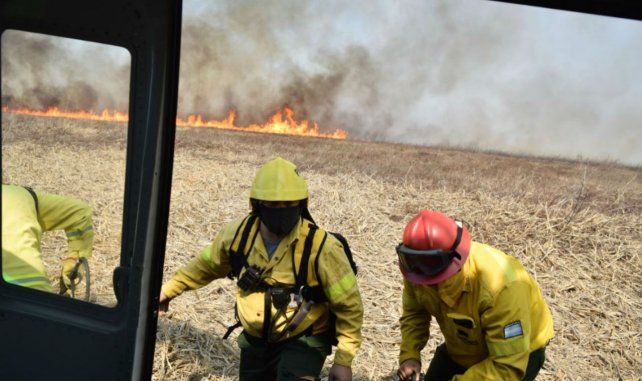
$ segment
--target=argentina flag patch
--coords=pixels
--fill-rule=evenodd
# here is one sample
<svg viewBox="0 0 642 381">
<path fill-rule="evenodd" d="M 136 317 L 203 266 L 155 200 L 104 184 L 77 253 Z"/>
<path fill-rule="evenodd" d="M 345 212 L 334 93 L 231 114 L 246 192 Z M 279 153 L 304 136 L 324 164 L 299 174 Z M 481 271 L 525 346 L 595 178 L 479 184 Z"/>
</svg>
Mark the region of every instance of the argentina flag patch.
<svg viewBox="0 0 642 381">
<path fill-rule="evenodd" d="M 516 321 L 505 326 L 504 329 L 504 338 L 506 339 L 523 335 L 523 330 L 520 321 Z"/>
</svg>

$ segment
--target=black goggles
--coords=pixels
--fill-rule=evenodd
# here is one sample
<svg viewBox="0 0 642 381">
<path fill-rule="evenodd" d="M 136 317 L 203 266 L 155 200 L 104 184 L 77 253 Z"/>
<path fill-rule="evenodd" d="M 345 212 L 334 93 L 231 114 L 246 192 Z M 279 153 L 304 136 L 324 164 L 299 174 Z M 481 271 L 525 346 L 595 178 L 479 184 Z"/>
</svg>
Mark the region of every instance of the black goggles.
<svg viewBox="0 0 642 381">
<path fill-rule="evenodd" d="M 413 273 L 422 275 L 431 276 L 438 274 L 447 268 L 454 257 L 460 257 L 459 254 L 454 251 L 434 250 L 414 250 L 400 243 L 396 248 L 401 266 L 407 271 Z"/>
<path fill-rule="evenodd" d="M 462 257 L 455 251 L 461 241 L 463 230 L 462 224 L 458 220 L 457 227 L 457 236 L 453 245 L 450 250 L 417 250 L 407 247 L 402 243 L 397 245 L 396 249 L 399 259 L 400 264 L 405 271 L 416 274 L 428 276 L 433 276 L 443 271 L 449 266 L 452 259 Z"/>
</svg>

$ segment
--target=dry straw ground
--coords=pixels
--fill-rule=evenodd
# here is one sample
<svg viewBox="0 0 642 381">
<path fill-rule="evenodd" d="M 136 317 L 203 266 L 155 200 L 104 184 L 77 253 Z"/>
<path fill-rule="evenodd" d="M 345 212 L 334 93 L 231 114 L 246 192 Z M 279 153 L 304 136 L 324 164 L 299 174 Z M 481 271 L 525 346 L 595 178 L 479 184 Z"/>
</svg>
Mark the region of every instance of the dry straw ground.
<svg viewBox="0 0 642 381">
<path fill-rule="evenodd" d="M 256 168 L 276 154 L 296 162 L 311 188 L 311 210 L 321 227 L 343 233 L 350 241 L 360 267 L 359 284 L 365 304 L 364 343 L 353 367 L 357 380 L 388 380 L 395 369 L 398 350 L 401 282 L 393 249 L 408 218 L 422 208 L 433 208 L 468 221 L 475 240 L 489 243 L 519 258 L 539 283 L 554 315 L 556 334 L 547 351 L 548 359 L 539 380 L 640 380 L 642 362 L 642 170 L 609 163 L 601 164 L 521 157 L 466 151 L 375 143 L 235 133 L 215 130 L 178 130 L 165 279 L 209 242 L 224 223 L 247 212 L 249 187 Z M 125 125 L 3 115 L 3 180 L 84 199 L 95 208 L 96 241 L 92 267 L 97 303 L 112 304 L 111 271 L 118 261 L 122 206 L 125 148 Z M 235 340 L 221 340 L 226 326 L 233 322 L 233 282 L 224 279 L 172 301 L 169 316 L 159 321 L 154 372 L 156 380 L 235 380 L 239 358 Z M 63 236 L 55 234 L 48 236 L 44 250 L 53 281 L 66 244 Z M 436 325 L 422 360 L 426 363 L 441 338 Z"/>
</svg>

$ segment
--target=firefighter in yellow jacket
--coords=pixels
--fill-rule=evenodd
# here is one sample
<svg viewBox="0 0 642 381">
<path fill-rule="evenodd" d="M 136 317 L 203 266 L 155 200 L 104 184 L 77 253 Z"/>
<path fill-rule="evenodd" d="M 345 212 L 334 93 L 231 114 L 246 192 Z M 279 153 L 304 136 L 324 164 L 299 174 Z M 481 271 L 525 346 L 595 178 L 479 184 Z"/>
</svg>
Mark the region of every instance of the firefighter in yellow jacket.
<svg viewBox="0 0 642 381">
<path fill-rule="evenodd" d="M 57 195 L 34 191 L 29 188 L 13 185 L 2 184 L 2 267 L 3 279 L 8 283 L 50 292 L 54 291 L 46 273 L 41 252 L 41 241 L 43 232 L 55 230 L 65 230 L 68 242 L 68 255 L 62 262 L 62 267 L 60 276 L 63 290 L 71 288 L 73 282 L 79 282 L 80 278 L 70 279 L 71 274 L 80 257 L 89 258 L 92 253 L 94 233 L 92 223 L 92 209 L 82 201 Z"/>
<path fill-rule="evenodd" d="M 402 336 L 398 374 L 401 380 L 419 380 L 421 372 L 420 352 L 429 338 L 430 319 L 435 317 L 446 341 L 436 349 L 425 376 L 425 381 L 533 380 L 543 365 L 546 345 L 553 336 L 553 323 L 551 313 L 542 296 L 539 286 L 516 259 L 490 246 L 472 241 L 465 225 L 438 212 L 424 210 L 412 219 L 405 228 L 402 243 L 397 246 L 400 268 L 404 277 L 403 310 L 400 325 Z"/>
<path fill-rule="evenodd" d="M 354 272 L 339 240 L 315 225 L 307 209 L 308 192 L 306 182 L 299 174 L 294 164 L 281 158 L 276 158 L 267 163 L 257 171 L 250 193 L 251 214 L 225 225 L 210 245 L 177 272 L 162 288 L 159 308 L 161 315 L 167 310 L 169 301 L 186 290 L 197 289 L 216 279 L 231 276 L 237 278 L 236 313 L 243 331 L 238 338 L 241 354 L 239 380 L 313 380 L 318 378 L 326 356 L 330 354 L 333 341 L 337 344 L 334 363 L 329 372 L 329 380 L 352 380 L 351 363 L 360 345 L 363 308 Z"/>
</svg>

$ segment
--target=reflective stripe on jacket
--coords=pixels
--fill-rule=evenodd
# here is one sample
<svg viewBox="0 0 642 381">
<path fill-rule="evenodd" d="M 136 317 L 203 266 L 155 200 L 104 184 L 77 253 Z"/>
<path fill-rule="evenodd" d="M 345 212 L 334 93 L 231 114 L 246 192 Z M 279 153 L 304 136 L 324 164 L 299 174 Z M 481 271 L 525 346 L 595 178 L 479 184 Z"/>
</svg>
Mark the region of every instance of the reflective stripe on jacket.
<svg viewBox="0 0 642 381">
<path fill-rule="evenodd" d="M 429 336 L 429 324 L 431 317 L 435 317 L 444 336 L 448 352 L 454 361 L 467 368 L 465 374 L 453 377 L 454 381 L 491 379 L 504 380 L 522 380 L 530 353 L 546 345 L 553 336 L 553 324 L 551 312 L 543 298 L 538 284 L 526 271 L 518 260 L 484 244 L 473 242 L 469 256 L 462 270 L 451 278 L 435 286 L 423 286 L 404 281 L 403 312 L 400 322 L 402 335 L 400 362 L 410 359 L 420 359 L 420 351 L 424 348 Z"/>
<path fill-rule="evenodd" d="M 37 204 L 33 196 L 24 188 L 19 186 L 2 184 L 2 254 L 3 278 L 9 283 L 15 284 L 47 291 L 53 291 L 45 270 L 41 255 L 41 241 L 43 232 L 62 229 L 66 232 L 68 243 L 69 256 L 76 257 L 91 257 L 93 242 L 92 212 L 90 207 L 81 201 L 56 195 L 36 192 Z"/>
<path fill-rule="evenodd" d="M 340 243 L 328 233 L 318 257 L 318 273 L 329 303 L 315 304 L 298 328 L 282 339 L 295 336 L 311 327 L 315 334 L 328 330 L 329 308 L 336 316 L 336 335 L 338 342 L 338 347 L 335 357 L 335 363 L 349 367 L 361 343 L 361 332 L 363 309 L 361 298 L 357 287 L 356 278 Z M 170 298 L 177 296 L 186 290 L 192 290 L 203 286 L 215 279 L 224 277 L 231 271 L 229 250 L 237 230 L 243 221 L 237 220 L 226 225 L 215 238 L 211 245 L 203 249 L 201 253 L 182 268 L 163 287 L 163 293 Z M 293 266 L 293 258 L 297 269 L 308 229 L 308 222 L 302 219 L 299 224 L 281 240 L 271 259 L 259 234 L 253 245 L 250 238 L 247 244 L 249 265 L 254 265 L 265 269 L 262 276 L 266 283 L 293 286 L 295 282 Z M 237 289 L 236 300 L 238 316 L 245 330 L 254 337 L 262 337 L 264 306 L 264 292 L 243 292 Z M 308 281 L 310 286 L 316 285 L 315 258 L 311 258 L 308 269 Z M 312 252 L 316 253 L 325 235 L 316 233 Z M 280 332 L 286 324 L 283 316 L 276 321 L 275 332 Z M 290 319 L 296 309 L 288 308 L 285 315 Z M 271 315 L 275 316 L 276 311 L 272 305 Z"/>
</svg>

